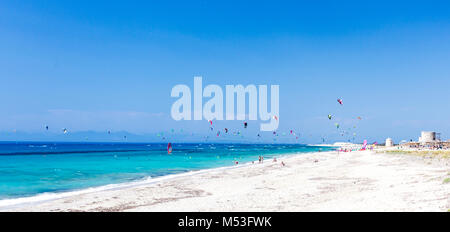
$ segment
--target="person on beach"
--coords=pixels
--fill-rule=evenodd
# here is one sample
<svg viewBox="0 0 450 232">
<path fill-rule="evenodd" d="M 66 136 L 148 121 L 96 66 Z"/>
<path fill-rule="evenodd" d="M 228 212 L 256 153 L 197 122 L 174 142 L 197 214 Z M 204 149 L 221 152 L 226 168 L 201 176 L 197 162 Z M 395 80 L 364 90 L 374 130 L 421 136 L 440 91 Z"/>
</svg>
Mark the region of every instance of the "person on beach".
<svg viewBox="0 0 450 232">
<path fill-rule="evenodd" d="M 282 160 L 281 165 L 284 166 L 285 166 L 285 164 Z"/>
<path fill-rule="evenodd" d="M 273 162 L 277 162 L 277 159 L 275 158 L 274 157 Z"/>
</svg>

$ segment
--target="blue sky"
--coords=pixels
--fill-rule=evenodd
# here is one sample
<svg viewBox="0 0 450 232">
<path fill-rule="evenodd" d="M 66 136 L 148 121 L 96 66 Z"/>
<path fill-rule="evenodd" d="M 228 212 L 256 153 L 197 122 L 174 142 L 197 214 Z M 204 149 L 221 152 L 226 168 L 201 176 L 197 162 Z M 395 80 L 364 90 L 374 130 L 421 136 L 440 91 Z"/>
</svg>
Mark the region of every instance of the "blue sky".
<svg viewBox="0 0 450 232">
<path fill-rule="evenodd" d="M 216 84 L 222 86 L 229 84 L 280 84 L 280 134 L 292 129 L 300 134 L 300 141 L 307 143 L 320 142 L 323 136 L 329 141 L 347 140 L 348 136 L 342 137 L 326 116 L 331 113 L 348 133 L 357 133 L 356 140 L 382 141 L 388 136 L 397 141 L 404 139 L 417 139 L 421 130 L 435 130 L 441 132 L 443 137 L 450 138 L 450 95 L 448 91 L 450 84 L 450 4 L 443 1 L 406 1 L 402 2 L 376 1 L 369 3 L 358 1 L 322 1 L 318 3 L 291 1 L 261 1 L 249 3 L 238 1 L 174 1 L 165 3 L 125 1 L 78 1 L 74 2 L 52 1 L 1 1 L 0 6 L 0 140 L 80 140 L 87 137 L 108 141 L 113 139 L 104 132 L 111 129 L 117 141 L 125 134 L 133 141 L 160 141 L 154 134 L 165 132 L 168 140 L 199 140 L 208 134 L 212 137 L 210 141 L 228 140 L 255 141 L 259 122 L 251 122 L 248 129 L 244 131 L 240 122 L 216 122 L 215 130 L 226 127 L 243 130 L 244 138 L 214 138 L 215 133 L 211 133 L 207 122 L 174 122 L 170 116 L 170 108 L 175 99 L 170 97 L 170 89 L 177 84 L 193 85 L 193 76 L 202 75 L 204 84 Z M 295 142 L 290 136 L 280 137 L 276 142 Z M 339 106 L 335 100 L 339 97 L 344 98 L 344 107 Z M 61 128 L 68 128 L 72 137 L 61 133 Z M 269 133 L 263 136 L 268 142 L 273 140 Z M 44 131 L 44 125 L 49 125 L 50 131 Z M 360 115 L 364 120 L 355 120 Z"/>
</svg>

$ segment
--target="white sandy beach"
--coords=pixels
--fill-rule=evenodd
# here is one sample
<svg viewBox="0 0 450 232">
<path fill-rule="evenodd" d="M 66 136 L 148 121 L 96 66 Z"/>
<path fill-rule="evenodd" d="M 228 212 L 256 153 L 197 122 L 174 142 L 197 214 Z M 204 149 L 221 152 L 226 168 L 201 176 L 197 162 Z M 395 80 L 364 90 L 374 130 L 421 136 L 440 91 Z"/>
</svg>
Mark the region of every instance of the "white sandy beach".
<svg viewBox="0 0 450 232">
<path fill-rule="evenodd" d="M 333 152 L 304 154 L 282 159 L 275 163 L 266 159 L 263 164 L 256 164 L 228 169 L 217 169 L 192 175 L 172 178 L 149 184 L 118 189 L 77 194 L 59 199 L 12 208 L 0 208 L 0 211 L 448 211 L 450 207 L 450 183 L 446 183 L 445 179 L 450 177 L 449 159 L 438 160 L 406 155 L 378 154 L 369 151 L 342 153 Z M 287 166 L 281 166 L 281 161 L 285 162 Z"/>
</svg>

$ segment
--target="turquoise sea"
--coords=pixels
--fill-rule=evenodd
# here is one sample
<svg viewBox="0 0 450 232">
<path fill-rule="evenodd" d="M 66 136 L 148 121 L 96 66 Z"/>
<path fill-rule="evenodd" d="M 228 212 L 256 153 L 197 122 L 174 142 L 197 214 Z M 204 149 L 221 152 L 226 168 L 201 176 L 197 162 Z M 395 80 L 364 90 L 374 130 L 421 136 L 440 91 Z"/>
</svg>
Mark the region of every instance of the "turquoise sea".
<svg viewBox="0 0 450 232">
<path fill-rule="evenodd" d="M 56 193 L 65 192 L 112 184 L 117 184 L 198 170 L 235 165 L 236 160 L 241 164 L 258 160 L 258 155 L 263 155 L 266 160 L 275 157 L 297 153 L 302 153 L 331 150 L 331 147 L 320 147 L 292 144 L 172 144 L 173 150 L 172 154 L 167 154 L 167 144 L 157 143 L 63 143 L 38 142 L 0 142 L 0 200 L 32 196 L 44 193 Z"/>
</svg>

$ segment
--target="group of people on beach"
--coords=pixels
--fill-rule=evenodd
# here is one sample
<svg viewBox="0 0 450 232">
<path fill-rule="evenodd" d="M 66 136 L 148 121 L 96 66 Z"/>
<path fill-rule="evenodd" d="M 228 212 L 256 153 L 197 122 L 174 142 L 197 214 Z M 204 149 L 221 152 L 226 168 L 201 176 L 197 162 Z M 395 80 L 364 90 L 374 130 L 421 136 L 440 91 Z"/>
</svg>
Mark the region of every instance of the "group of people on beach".
<svg viewBox="0 0 450 232">
<path fill-rule="evenodd" d="M 407 146 L 403 145 L 400 146 L 399 149 L 402 148 L 415 148 L 419 150 L 450 150 L 450 143 L 446 142 L 448 143 L 438 143 L 433 145 L 429 145 L 411 144 L 407 144 Z"/>
<path fill-rule="evenodd" d="M 258 158 L 258 160 L 260 164 L 264 162 L 264 157 L 260 155 Z M 285 163 L 282 161 L 281 160 L 281 165 L 284 166 L 285 166 Z M 273 162 L 277 162 L 276 156 L 273 160 Z M 235 164 L 239 164 L 238 163 L 236 160 Z M 254 164 L 254 161 L 252 161 L 252 164 Z"/>
<path fill-rule="evenodd" d="M 264 157 L 263 156 L 259 156 L 259 163 L 263 163 L 264 159 Z M 275 157 L 273 160 L 273 162 L 277 162 L 277 158 Z M 284 166 L 285 166 L 285 164 L 282 160 L 281 162 L 281 165 Z"/>
<path fill-rule="evenodd" d="M 259 163 L 263 163 L 264 159 L 264 157 L 263 156 L 259 156 Z"/>
</svg>

